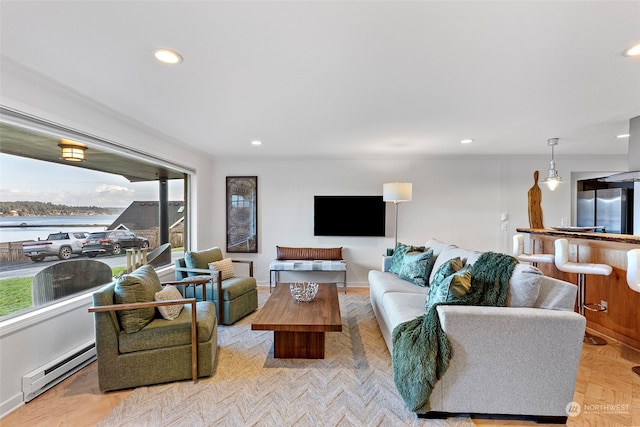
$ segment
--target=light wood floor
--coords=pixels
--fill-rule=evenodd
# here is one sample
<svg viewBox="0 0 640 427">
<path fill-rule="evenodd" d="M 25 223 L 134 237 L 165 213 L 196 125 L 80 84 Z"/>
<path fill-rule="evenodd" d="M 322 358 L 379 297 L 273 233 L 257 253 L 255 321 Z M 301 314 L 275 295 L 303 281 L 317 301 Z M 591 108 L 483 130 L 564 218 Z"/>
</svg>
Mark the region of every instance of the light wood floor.
<svg viewBox="0 0 640 427">
<path fill-rule="evenodd" d="M 583 346 L 574 399 L 580 406 L 580 415 L 568 419 L 567 426 L 640 426 L 640 377 L 634 375 L 631 371 L 632 366 L 640 365 L 640 353 L 609 338 L 606 346 Z M 0 426 L 61 426 L 93 426 L 110 412 L 116 405 L 130 394 L 131 390 L 103 393 L 99 392 L 97 378 L 97 364 L 94 362 L 47 392 L 8 415 L 0 421 Z M 473 418 L 474 424 L 484 426 L 542 426 L 532 421 L 509 419 L 505 420 Z M 368 288 L 349 288 L 348 293 L 368 294 Z M 260 287 L 258 292 L 268 292 L 268 288 Z"/>
</svg>

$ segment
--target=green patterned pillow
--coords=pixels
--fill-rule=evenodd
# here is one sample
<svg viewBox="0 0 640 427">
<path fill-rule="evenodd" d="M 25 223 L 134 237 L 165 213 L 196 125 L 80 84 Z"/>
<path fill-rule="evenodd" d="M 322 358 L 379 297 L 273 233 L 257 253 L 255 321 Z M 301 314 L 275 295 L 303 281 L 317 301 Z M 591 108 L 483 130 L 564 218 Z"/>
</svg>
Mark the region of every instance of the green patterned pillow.
<svg viewBox="0 0 640 427">
<path fill-rule="evenodd" d="M 436 292 L 441 283 L 447 278 L 462 268 L 464 264 L 460 258 L 456 257 L 447 261 L 443 264 L 440 267 L 436 272 L 430 285 L 429 293 L 428 302 Z"/>
<path fill-rule="evenodd" d="M 436 303 L 445 302 L 456 301 L 464 297 L 469 291 L 471 287 L 471 265 L 466 265 L 459 270 L 447 277 L 434 289 L 435 291 L 432 296 L 431 291 L 426 304 L 427 307 Z"/>
<path fill-rule="evenodd" d="M 399 242 L 398 242 L 394 250 L 390 268 L 389 267 L 389 271 L 397 275 L 400 275 L 400 270 L 401 270 L 405 254 L 411 249 L 411 245 L 405 245 Z"/>
<path fill-rule="evenodd" d="M 430 273 L 434 263 L 433 253 L 432 249 L 425 252 L 415 251 L 407 252 L 404 257 L 402 267 L 401 266 L 399 277 L 403 279 L 411 282 L 419 286 L 426 287 Z"/>
</svg>

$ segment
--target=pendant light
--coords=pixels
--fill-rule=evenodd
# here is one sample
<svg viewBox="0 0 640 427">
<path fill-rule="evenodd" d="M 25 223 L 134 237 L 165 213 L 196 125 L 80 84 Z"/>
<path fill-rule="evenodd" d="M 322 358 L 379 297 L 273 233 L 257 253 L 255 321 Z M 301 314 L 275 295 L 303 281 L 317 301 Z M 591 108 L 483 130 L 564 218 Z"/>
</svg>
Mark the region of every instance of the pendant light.
<svg viewBox="0 0 640 427">
<path fill-rule="evenodd" d="M 554 157 L 554 148 L 558 143 L 559 138 L 551 138 L 547 140 L 547 144 L 551 147 L 551 156 L 550 167 L 547 178 L 546 177 L 543 181 L 548 187 L 552 192 L 557 188 L 558 184 L 562 182 L 562 178 L 560 177 L 556 168 Z"/>
</svg>

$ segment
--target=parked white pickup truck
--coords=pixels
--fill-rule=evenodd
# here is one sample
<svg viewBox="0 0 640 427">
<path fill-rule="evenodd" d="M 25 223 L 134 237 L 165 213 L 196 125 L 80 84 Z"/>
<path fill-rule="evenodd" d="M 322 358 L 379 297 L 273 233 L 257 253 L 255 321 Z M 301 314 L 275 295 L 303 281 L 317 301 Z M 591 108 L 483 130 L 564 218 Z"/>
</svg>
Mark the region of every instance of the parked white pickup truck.
<svg viewBox="0 0 640 427">
<path fill-rule="evenodd" d="M 62 232 L 49 234 L 46 240 L 32 241 L 23 243 L 23 255 L 30 257 L 33 262 L 42 262 L 46 256 L 56 256 L 61 260 L 67 260 L 74 254 L 81 254 L 84 241 L 90 232 L 78 231 L 71 232 Z"/>
</svg>

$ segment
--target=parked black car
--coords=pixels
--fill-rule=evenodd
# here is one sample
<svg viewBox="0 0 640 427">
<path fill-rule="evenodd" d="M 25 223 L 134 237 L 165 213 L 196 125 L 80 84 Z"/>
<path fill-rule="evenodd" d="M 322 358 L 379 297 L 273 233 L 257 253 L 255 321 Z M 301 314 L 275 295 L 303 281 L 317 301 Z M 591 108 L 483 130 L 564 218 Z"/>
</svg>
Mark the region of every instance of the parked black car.
<svg viewBox="0 0 640 427">
<path fill-rule="evenodd" d="M 124 230 L 115 230 L 111 231 L 97 232 L 90 233 L 85 242 L 81 252 L 89 257 L 94 257 L 102 253 L 111 253 L 115 255 L 122 253 L 122 249 L 131 248 L 149 248 L 149 242 L 147 238 L 135 235 L 134 233 Z"/>
</svg>

